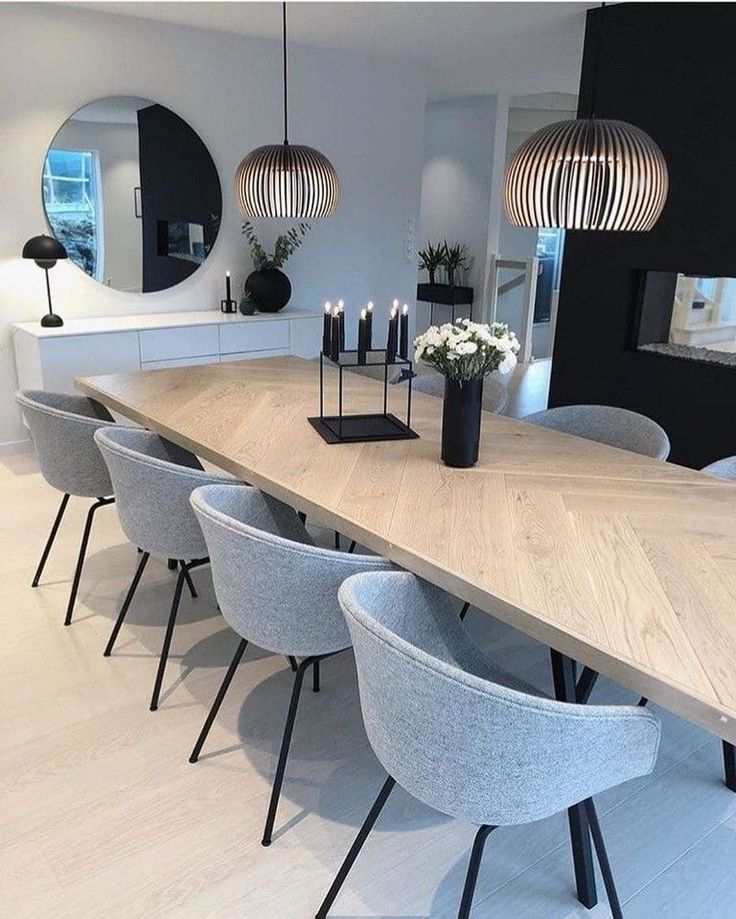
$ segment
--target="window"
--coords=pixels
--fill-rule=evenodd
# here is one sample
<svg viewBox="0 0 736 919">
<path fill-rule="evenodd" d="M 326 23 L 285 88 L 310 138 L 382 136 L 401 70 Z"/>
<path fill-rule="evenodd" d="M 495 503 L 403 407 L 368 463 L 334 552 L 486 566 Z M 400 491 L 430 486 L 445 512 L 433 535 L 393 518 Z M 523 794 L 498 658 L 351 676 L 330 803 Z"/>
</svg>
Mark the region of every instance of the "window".
<svg viewBox="0 0 736 919">
<path fill-rule="evenodd" d="M 103 273 L 101 203 L 99 169 L 99 157 L 96 152 L 51 148 L 46 159 L 43 178 L 43 196 L 48 218 L 55 235 L 67 250 L 69 258 L 87 273 L 101 281 Z"/>
</svg>

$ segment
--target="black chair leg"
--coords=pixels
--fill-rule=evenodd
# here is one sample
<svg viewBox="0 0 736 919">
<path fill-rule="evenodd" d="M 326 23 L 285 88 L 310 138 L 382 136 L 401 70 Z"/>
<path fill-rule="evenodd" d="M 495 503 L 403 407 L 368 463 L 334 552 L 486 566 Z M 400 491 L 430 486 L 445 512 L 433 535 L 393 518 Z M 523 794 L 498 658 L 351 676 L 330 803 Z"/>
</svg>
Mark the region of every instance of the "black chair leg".
<svg viewBox="0 0 736 919">
<path fill-rule="evenodd" d="M 193 763 L 197 762 L 203 746 L 236 671 L 248 644 L 247 640 L 241 639 L 208 715 L 190 756 L 188 762 Z"/>
<path fill-rule="evenodd" d="M 612 915 L 612 919 L 624 919 L 605 845 L 596 810 L 592 798 L 583 802 L 596 851 L 607 894 Z"/>
<path fill-rule="evenodd" d="M 304 677 L 308 668 L 320 659 L 316 657 L 308 657 L 301 662 L 297 669 L 284 731 L 277 768 L 274 780 L 270 802 L 261 845 L 267 846 L 271 845 L 273 828 L 285 772 L 286 764 Z"/>
<path fill-rule="evenodd" d="M 736 792 L 736 751 L 733 744 L 723 740 L 723 754 L 724 762 L 725 782 L 726 786 L 732 791 Z"/>
<path fill-rule="evenodd" d="M 306 513 L 302 512 L 298 512 L 298 516 L 302 524 L 306 524 L 307 517 Z"/>
<path fill-rule="evenodd" d="M 364 844 L 395 785 L 395 780 L 389 776 L 382 787 L 356 837 L 339 870 L 324 900 L 316 914 L 316 919 L 325 919 Z"/>
<path fill-rule="evenodd" d="M 350 545 L 348 549 L 348 553 L 350 554 L 354 552 L 355 548 L 356 548 L 357 542 L 356 540 L 352 540 Z"/>
<path fill-rule="evenodd" d="M 471 909 L 480 866 L 487 837 L 496 828 L 490 825 L 483 825 L 477 830 L 472 850 L 458 915 L 458 919 L 468 919 Z"/>
<path fill-rule="evenodd" d="M 467 602 L 465 602 L 462 607 L 459 615 L 460 621 L 464 620 L 469 610 L 470 604 Z"/>
<path fill-rule="evenodd" d="M 185 563 L 182 559 L 179 563 L 184 571 L 184 577 L 190 593 L 192 599 L 196 599 L 198 596 L 197 592 L 195 588 L 189 572 L 185 567 Z"/>
<path fill-rule="evenodd" d="M 334 531 L 334 548 L 338 551 L 341 547 L 341 540 L 339 531 Z"/>
<path fill-rule="evenodd" d="M 316 660 L 313 666 L 313 692 L 317 693 L 320 692 L 320 664 L 319 660 Z"/>
<path fill-rule="evenodd" d="M 724 740 L 722 742 L 724 766 L 724 781 L 727 788 L 732 791 L 736 792 L 736 750 L 732 744 Z M 646 706 L 648 702 L 647 697 L 642 697 L 637 704 L 640 706 Z"/>
<path fill-rule="evenodd" d="M 295 657 L 289 655 L 287 659 L 293 672 L 296 672 L 298 668 L 298 665 Z"/>
<path fill-rule="evenodd" d="M 169 570 L 173 571 L 177 570 L 178 564 L 178 560 L 170 558 L 167 562 L 167 566 Z"/>
<path fill-rule="evenodd" d="M 31 585 L 33 588 L 37 587 L 62 519 L 69 500 L 70 495 L 65 493 L 62 499 L 45 546 Z"/>
<path fill-rule="evenodd" d="M 64 626 L 69 626 L 72 621 L 72 617 L 76 599 L 90 534 L 93 521 L 96 510 L 114 502 L 114 498 L 99 498 L 90 508 L 87 515 L 70 594 L 64 622 Z"/>
<path fill-rule="evenodd" d="M 111 654 L 117 637 L 122 626 L 142 575 L 150 556 L 148 552 L 143 552 L 140 557 L 134 576 L 122 605 L 109 639 L 102 656 L 109 657 Z"/>
<path fill-rule="evenodd" d="M 586 813 L 582 803 L 568 809 L 568 818 L 576 882 L 577 898 L 586 908 L 591 909 L 597 904 L 596 884 L 590 835 Z M 559 701 L 577 702 L 576 666 L 574 661 L 551 648 L 551 658 L 555 696 Z"/>
<path fill-rule="evenodd" d="M 183 588 L 187 573 L 193 568 L 207 563 L 209 559 L 199 559 L 186 563 L 182 563 L 177 579 L 169 619 L 166 630 L 150 705 L 150 711 L 157 711 L 167 661 L 177 616 Z"/>
</svg>

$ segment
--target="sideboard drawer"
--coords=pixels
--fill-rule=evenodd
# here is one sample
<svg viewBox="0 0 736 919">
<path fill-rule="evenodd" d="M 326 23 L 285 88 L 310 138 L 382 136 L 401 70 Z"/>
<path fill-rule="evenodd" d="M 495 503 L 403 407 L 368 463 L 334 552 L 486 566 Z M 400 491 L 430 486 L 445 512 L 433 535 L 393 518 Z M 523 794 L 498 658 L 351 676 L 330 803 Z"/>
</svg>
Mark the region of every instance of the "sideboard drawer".
<svg viewBox="0 0 736 919">
<path fill-rule="evenodd" d="M 218 326 L 213 324 L 175 328 L 147 329 L 139 331 L 141 360 L 142 363 L 202 356 L 216 356 L 219 352 Z"/>
<path fill-rule="evenodd" d="M 282 320 L 260 320 L 255 322 L 234 324 L 220 326 L 220 354 L 225 354 L 278 349 L 289 349 L 290 343 L 289 328 L 290 322 Z"/>
<path fill-rule="evenodd" d="M 34 339 L 39 348 L 34 360 L 19 364 L 19 378 L 25 386 L 24 372 L 28 366 L 38 368 L 34 385 L 49 391 L 77 392 L 74 382 L 75 377 L 132 372 L 140 369 L 138 331 L 128 331 L 96 334 Z"/>
<path fill-rule="evenodd" d="M 180 367 L 200 365 L 214 363 L 219 363 L 219 357 L 216 355 L 199 356 L 153 361 L 145 361 L 141 363 L 141 369 L 145 371 L 147 370 L 164 369 L 175 367 Z"/>
<path fill-rule="evenodd" d="M 221 355 L 220 360 L 223 363 L 266 358 L 271 357 L 287 356 L 290 352 L 286 349 L 266 349 L 259 351 L 235 352 Z"/>
</svg>

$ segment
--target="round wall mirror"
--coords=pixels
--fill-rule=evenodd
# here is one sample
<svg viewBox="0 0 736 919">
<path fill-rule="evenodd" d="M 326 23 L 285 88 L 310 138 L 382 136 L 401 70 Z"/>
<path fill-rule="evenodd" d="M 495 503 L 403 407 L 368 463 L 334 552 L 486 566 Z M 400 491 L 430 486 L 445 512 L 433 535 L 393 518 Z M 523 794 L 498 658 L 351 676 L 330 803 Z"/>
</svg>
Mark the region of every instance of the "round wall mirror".
<svg viewBox="0 0 736 919">
<path fill-rule="evenodd" d="M 88 275 L 116 290 L 143 293 L 167 289 L 191 276 L 206 259 L 216 240 L 222 213 L 222 194 L 216 167 L 204 143 L 186 122 L 166 107 L 145 99 L 119 96 L 103 99 L 84 106 L 68 119 L 55 136 L 45 159 L 42 182 L 43 203 L 52 234 L 65 246 L 70 260 Z"/>
</svg>

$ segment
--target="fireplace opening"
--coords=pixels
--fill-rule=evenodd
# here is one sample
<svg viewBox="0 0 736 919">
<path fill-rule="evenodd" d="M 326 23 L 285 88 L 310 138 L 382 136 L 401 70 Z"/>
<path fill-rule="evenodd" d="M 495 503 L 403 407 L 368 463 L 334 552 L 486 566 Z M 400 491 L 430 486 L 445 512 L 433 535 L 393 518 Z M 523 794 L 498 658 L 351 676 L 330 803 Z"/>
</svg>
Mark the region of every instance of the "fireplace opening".
<svg viewBox="0 0 736 919">
<path fill-rule="evenodd" d="M 736 366 L 736 278 L 707 276 L 678 272 L 644 271 L 639 273 L 637 304 L 638 321 L 634 344 L 636 349 L 676 358 Z"/>
</svg>

